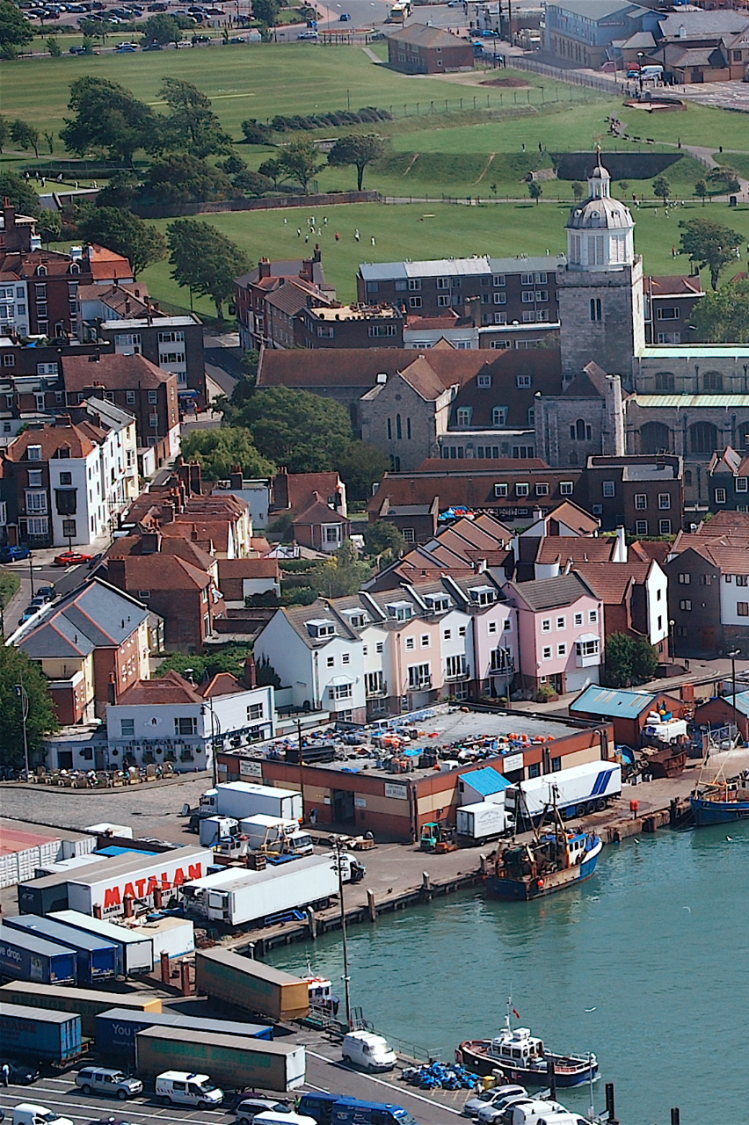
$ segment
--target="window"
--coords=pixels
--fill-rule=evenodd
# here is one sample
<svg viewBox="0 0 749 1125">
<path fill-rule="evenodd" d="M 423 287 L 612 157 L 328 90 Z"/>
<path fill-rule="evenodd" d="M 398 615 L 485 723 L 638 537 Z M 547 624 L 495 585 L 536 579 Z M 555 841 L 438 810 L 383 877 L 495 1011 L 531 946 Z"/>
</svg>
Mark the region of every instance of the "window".
<svg viewBox="0 0 749 1125">
<path fill-rule="evenodd" d="M 508 493 L 508 483 L 496 483 L 494 486 L 494 494 L 495 498 L 507 497 Z"/>
<path fill-rule="evenodd" d="M 467 426 L 471 425 L 472 407 L 459 407 L 456 412 L 456 423 L 460 426 Z"/>
<path fill-rule="evenodd" d="M 746 587 L 749 583 L 749 577 L 746 575 L 736 575 L 736 586 Z"/>
<path fill-rule="evenodd" d="M 426 648 L 430 647 L 430 634 L 423 634 L 420 639 L 420 643 L 422 648 Z"/>
<path fill-rule="evenodd" d="M 27 533 L 29 537 L 40 537 L 47 536 L 49 531 L 49 522 L 47 517 L 29 517 L 27 520 Z"/>
<path fill-rule="evenodd" d="M 437 299 L 437 303 L 438 307 L 446 307 L 450 305 L 450 298 L 449 294 L 438 294 Z"/>
<path fill-rule="evenodd" d="M 3 367 L 15 367 L 15 356 L 11 354 L 4 354 L 3 357 Z"/>
<path fill-rule="evenodd" d="M 571 440 L 584 441 L 590 441 L 592 438 L 592 427 L 582 419 L 578 419 L 574 424 L 570 425 L 570 436 Z"/>
<path fill-rule="evenodd" d="M 737 602 L 737 616 L 749 616 L 749 602 Z"/>
<path fill-rule="evenodd" d="M 679 609 L 686 612 L 691 611 L 692 607 L 692 602 L 688 599 L 681 599 L 679 602 Z"/>
<path fill-rule="evenodd" d="M 507 406 L 495 406 L 492 411 L 492 426 L 504 426 L 507 424 L 508 408 Z"/>
<path fill-rule="evenodd" d="M 658 372 L 655 376 L 655 390 L 658 392 L 673 393 L 675 389 L 675 377 L 673 373 L 669 372 Z"/>
<path fill-rule="evenodd" d="M 532 385 L 532 375 L 516 375 L 516 386 L 519 388 L 530 388 Z"/>
<path fill-rule="evenodd" d="M 552 646 L 544 646 L 542 649 L 542 660 L 552 660 Z"/>
<path fill-rule="evenodd" d="M 30 461 L 37 461 L 41 460 L 41 445 L 29 445 L 27 448 L 27 459 Z"/>
<path fill-rule="evenodd" d="M 678 573 L 678 583 L 683 585 L 687 585 L 691 584 L 691 573 Z"/>
<path fill-rule="evenodd" d="M 521 285 L 533 285 L 533 273 L 521 273 L 520 278 Z"/>
<path fill-rule="evenodd" d="M 669 510 L 671 506 L 671 499 L 670 494 L 658 494 L 658 506 L 660 510 Z"/>
<path fill-rule="evenodd" d="M 405 649 L 411 651 L 415 649 L 415 637 L 407 637 L 405 643 Z"/>
<path fill-rule="evenodd" d="M 556 627 L 557 631 L 566 629 L 566 616 L 558 616 L 556 619 Z"/>
<path fill-rule="evenodd" d="M 573 482 L 564 481 L 559 483 L 559 491 L 560 495 L 565 496 L 572 495 L 573 491 Z"/>
<path fill-rule="evenodd" d="M 492 376 L 489 374 L 479 374 L 477 378 L 477 386 L 484 388 L 491 387 L 492 383 Z"/>
<path fill-rule="evenodd" d="M 721 373 L 716 371 L 708 371 L 703 376 L 703 386 L 705 391 L 710 391 L 721 392 L 723 389 L 723 377 Z"/>
<path fill-rule="evenodd" d="M 535 486 L 535 493 L 537 497 L 546 496 L 549 494 L 549 485 L 546 483 L 537 483 Z"/>
<path fill-rule="evenodd" d="M 384 650 L 384 642 L 381 641 L 376 643 L 376 653 L 378 654 L 382 654 Z"/>
<path fill-rule="evenodd" d="M 598 655 L 599 649 L 599 643 L 598 638 L 594 640 L 576 642 L 576 650 L 578 656 L 587 657 Z"/>
<path fill-rule="evenodd" d="M 421 284 L 420 279 L 416 278 L 412 278 L 408 280 L 408 291 L 416 291 L 420 290 Z"/>
<path fill-rule="evenodd" d="M 507 297 L 506 293 L 500 292 L 495 292 L 493 295 L 493 301 L 494 305 L 505 305 L 507 302 Z"/>
<path fill-rule="evenodd" d="M 350 654 L 348 653 L 343 653 L 342 656 L 342 665 L 346 665 L 350 664 Z"/>
<path fill-rule="evenodd" d="M 515 488 L 516 495 L 519 497 L 525 497 L 529 495 L 529 483 L 516 483 Z"/>
<path fill-rule="evenodd" d="M 535 299 L 536 303 L 544 303 L 548 302 L 548 291 L 545 290 L 535 291 Z"/>
<path fill-rule="evenodd" d="M 493 287 L 502 287 L 506 285 L 506 279 L 504 274 L 493 275 Z"/>
<path fill-rule="evenodd" d="M 77 537 L 77 527 L 75 519 L 62 519 L 62 532 L 63 536 L 72 540 Z"/>
<path fill-rule="evenodd" d="M 452 633 L 451 629 L 444 629 L 443 632 L 443 639 L 447 641 L 451 639 Z"/>
<path fill-rule="evenodd" d="M 43 486 L 42 476 L 43 474 L 41 469 L 36 470 L 28 470 L 28 486 L 34 488 L 39 488 Z"/>
<path fill-rule="evenodd" d="M 421 664 L 408 667 L 408 684 L 409 690 L 425 689 L 431 686 L 430 664 L 426 663 Z"/>
<path fill-rule="evenodd" d="M 567 654 L 567 648 L 566 643 L 559 643 L 557 646 L 557 657 L 565 657 Z"/>
<path fill-rule="evenodd" d="M 446 657 L 446 679 L 453 679 L 465 676 L 468 671 L 466 660 L 463 654 Z"/>
<path fill-rule="evenodd" d="M 197 731 L 197 719 L 193 717 L 175 717 L 174 724 L 175 735 L 180 736 L 196 735 Z"/>
<path fill-rule="evenodd" d="M 492 634 L 496 633 L 497 629 L 497 621 L 489 621 L 488 624 L 488 634 Z"/>
<path fill-rule="evenodd" d="M 647 510 L 647 494 L 635 494 L 634 501 L 635 499 L 635 510 Z"/>
<path fill-rule="evenodd" d="M 613 498 L 615 495 L 615 481 L 602 481 L 602 494 L 604 498 Z"/>
<path fill-rule="evenodd" d="M 589 623 L 596 623 L 598 620 L 598 611 L 595 609 L 589 611 L 588 617 Z"/>
<path fill-rule="evenodd" d="M 326 666 L 329 668 L 333 668 L 335 665 L 335 656 L 328 656 L 326 659 Z"/>
<path fill-rule="evenodd" d="M 672 521 L 669 519 L 660 519 L 659 522 L 659 535 L 670 535 L 672 532 Z"/>
<path fill-rule="evenodd" d="M 36 492 L 26 491 L 25 496 L 26 510 L 28 513 L 41 514 L 47 514 L 47 494 L 43 491 Z"/>
<path fill-rule="evenodd" d="M 668 307 L 658 308 L 656 312 L 656 320 L 676 320 L 680 319 L 679 308 L 672 306 Z"/>
<path fill-rule="evenodd" d="M 465 637 L 466 633 L 466 627 L 467 626 L 463 625 L 459 627 L 458 632 L 459 637 Z"/>
<path fill-rule="evenodd" d="M 583 624 L 583 614 L 580 612 L 575 612 L 573 620 L 575 627 L 581 627 Z"/>
<path fill-rule="evenodd" d="M 257 703 L 255 704 L 250 704 L 247 708 L 247 720 L 257 720 L 263 718 L 263 703 Z"/>
<path fill-rule="evenodd" d="M 331 685 L 330 688 L 331 694 L 334 700 L 348 699 L 352 698 L 352 686 L 349 682 L 348 684 L 336 685 Z"/>
<path fill-rule="evenodd" d="M 530 304 L 534 302 L 534 293 L 531 291 L 524 291 L 521 295 L 521 299 L 522 303 Z"/>
<path fill-rule="evenodd" d="M 422 298 L 419 296 L 410 296 L 408 303 L 410 308 L 415 309 L 422 307 Z"/>
<path fill-rule="evenodd" d="M 748 478 L 744 477 L 739 477 L 735 479 L 735 491 L 737 492 L 746 493 L 748 490 Z"/>
<path fill-rule="evenodd" d="M 726 503 L 727 493 L 725 488 L 717 488 L 714 490 L 715 504 L 722 504 Z"/>
<path fill-rule="evenodd" d="M 493 318 L 494 325 L 507 325 L 507 314 L 504 312 L 495 312 Z M 511 348 L 511 341 L 501 340 L 499 341 L 492 341 L 492 348 L 499 349 Z"/>
<path fill-rule="evenodd" d="M 541 624 L 541 633 L 547 633 L 551 632 L 551 619 L 542 619 Z"/>
<path fill-rule="evenodd" d="M 712 575 L 708 574 L 701 574 L 700 577 L 700 585 L 710 586 L 712 583 Z"/>
<path fill-rule="evenodd" d="M 127 719 L 124 718 L 120 719 L 121 737 L 134 737 L 134 719 Z"/>
<path fill-rule="evenodd" d="M 600 298 L 590 298 L 590 318 L 591 322 L 600 322 L 602 319 L 602 304 Z"/>
</svg>

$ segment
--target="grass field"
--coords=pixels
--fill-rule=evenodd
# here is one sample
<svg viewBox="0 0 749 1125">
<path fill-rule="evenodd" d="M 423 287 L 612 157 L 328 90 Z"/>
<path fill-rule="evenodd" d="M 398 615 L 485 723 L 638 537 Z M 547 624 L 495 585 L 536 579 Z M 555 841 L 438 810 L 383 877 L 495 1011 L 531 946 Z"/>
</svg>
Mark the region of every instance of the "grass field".
<svg viewBox="0 0 749 1125">
<path fill-rule="evenodd" d="M 346 205 L 315 210 L 315 217 L 323 235 L 307 244 L 295 232 L 301 227 L 303 235 L 310 210 L 296 209 L 284 216 L 277 212 L 228 213 L 203 217 L 245 248 L 254 262 L 264 253 L 277 258 L 295 258 L 311 252 L 315 240 L 320 242 L 326 276 L 336 287 L 340 300 L 355 298 L 355 276 L 362 261 L 381 261 L 489 254 L 493 256 L 549 255 L 552 262 L 566 247 L 565 227 L 569 206 L 548 203 L 537 206 L 530 204 L 488 204 L 481 206 L 437 205 Z M 688 273 L 687 259 L 671 256 L 671 246 L 679 246 L 679 221 L 705 215 L 719 220 L 741 233 L 744 243 L 749 242 L 749 205 L 729 210 L 725 205 L 711 204 L 704 208 L 696 204 L 677 208 L 666 220 L 663 208 L 641 207 L 636 213 L 635 243 L 648 274 Z M 168 261 L 151 266 L 142 276 L 152 293 L 177 307 L 186 308 L 187 294 L 170 280 Z M 209 316 L 215 313 L 209 301 L 198 300 L 194 310 Z M 360 229 L 361 242 L 354 241 L 354 229 Z M 726 270 L 725 280 L 736 271 Z M 337 230 L 342 239 L 334 241 Z M 747 267 L 737 262 L 737 270 Z"/>
</svg>

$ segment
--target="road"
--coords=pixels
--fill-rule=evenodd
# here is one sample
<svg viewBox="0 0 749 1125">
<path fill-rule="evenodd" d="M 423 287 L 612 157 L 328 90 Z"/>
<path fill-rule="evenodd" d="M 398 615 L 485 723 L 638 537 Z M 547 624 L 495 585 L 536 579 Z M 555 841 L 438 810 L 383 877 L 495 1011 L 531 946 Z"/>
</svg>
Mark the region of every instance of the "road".
<svg viewBox="0 0 749 1125">
<path fill-rule="evenodd" d="M 136 1125 L 163 1125 L 174 1122 L 192 1125 L 224 1125 L 235 1120 L 228 1107 L 235 1105 L 235 1095 L 227 1095 L 227 1109 L 202 1111 L 159 1104 L 152 1094 L 134 1098 L 125 1103 L 116 1100 L 83 1095 L 73 1080 L 75 1071 L 59 1077 L 42 1076 L 32 1087 L 11 1086 L 0 1090 L 0 1107 L 9 1119 L 9 1110 L 21 1102 L 30 1102 L 52 1110 L 79 1125 L 98 1122 L 109 1117 Z M 434 1098 L 412 1090 L 397 1079 L 397 1073 L 371 1076 L 353 1070 L 340 1063 L 340 1043 L 322 1038 L 319 1033 L 303 1030 L 284 1040 L 304 1043 L 307 1049 L 307 1083 L 295 1091 L 295 1095 L 310 1091 L 334 1092 L 367 1100 L 394 1103 L 406 1108 L 415 1120 L 426 1125 L 454 1125 L 456 1115 L 468 1094 L 464 1091 L 439 1094 Z M 439 1105 L 436 1097 L 448 1104 Z"/>
</svg>

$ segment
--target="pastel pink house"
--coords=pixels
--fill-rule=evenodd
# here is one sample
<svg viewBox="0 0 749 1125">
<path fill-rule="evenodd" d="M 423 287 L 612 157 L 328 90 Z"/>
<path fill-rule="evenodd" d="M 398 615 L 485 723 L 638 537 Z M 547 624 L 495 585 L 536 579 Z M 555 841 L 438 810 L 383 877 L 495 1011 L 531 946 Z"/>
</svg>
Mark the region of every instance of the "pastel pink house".
<svg viewBox="0 0 749 1125">
<path fill-rule="evenodd" d="M 507 600 L 517 608 L 521 684 L 524 690 L 536 693 L 543 684 L 548 684 L 559 694 L 582 690 L 588 683 L 600 683 L 600 666 L 603 659 L 604 641 L 602 603 L 578 575 L 572 573 L 556 577 L 520 583 L 509 582 L 502 588 Z"/>
</svg>

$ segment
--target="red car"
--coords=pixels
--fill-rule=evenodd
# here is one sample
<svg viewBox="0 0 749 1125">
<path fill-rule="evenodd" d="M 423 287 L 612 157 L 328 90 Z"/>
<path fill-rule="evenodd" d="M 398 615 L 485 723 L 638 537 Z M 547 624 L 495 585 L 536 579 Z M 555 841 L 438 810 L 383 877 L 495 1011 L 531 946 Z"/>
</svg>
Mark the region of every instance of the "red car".
<svg viewBox="0 0 749 1125">
<path fill-rule="evenodd" d="M 87 554 L 79 553 L 72 551 L 67 551 L 62 553 L 54 558 L 54 565 L 62 567 L 68 567 L 91 561 L 93 556 Z"/>
</svg>

